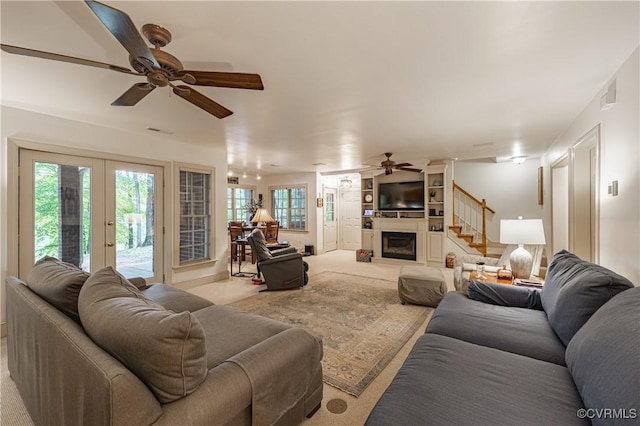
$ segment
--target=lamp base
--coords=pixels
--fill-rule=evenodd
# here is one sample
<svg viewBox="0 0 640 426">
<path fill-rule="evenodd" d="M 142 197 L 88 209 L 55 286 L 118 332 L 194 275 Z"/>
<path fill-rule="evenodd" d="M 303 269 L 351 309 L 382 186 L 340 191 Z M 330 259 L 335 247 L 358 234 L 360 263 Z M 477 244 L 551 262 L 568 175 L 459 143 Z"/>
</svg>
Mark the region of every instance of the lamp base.
<svg viewBox="0 0 640 426">
<path fill-rule="evenodd" d="M 533 256 L 520 244 L 518 248 L 513 251 L 510 256 L 510 265 L 514 278 L 527 279 L 530 277 L 531 273 L 533 260 Z"/>
</svg>

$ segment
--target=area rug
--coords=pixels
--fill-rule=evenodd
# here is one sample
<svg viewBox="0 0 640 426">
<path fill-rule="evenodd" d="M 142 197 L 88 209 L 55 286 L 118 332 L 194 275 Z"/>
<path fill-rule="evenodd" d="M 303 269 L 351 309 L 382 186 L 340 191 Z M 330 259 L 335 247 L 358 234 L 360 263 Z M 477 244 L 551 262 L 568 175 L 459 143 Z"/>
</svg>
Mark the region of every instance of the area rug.
<svg viewBox="0 0 640 426">
<path fill-rule="evenodd" d="M 323 367 L 324 382 L 357 397 L 362 393 L 367 386 L 386 366 L 423 323 L 432 309 L 414 305 L 401 305 L 397 292 L 396 282 L 327 271 L 311 277 L 308 285 L 301 289 L 260 293 L 229 305 L 236 308 L 302 327 L 322 339 L 324 351 L 322 363 Z"/>
</svg>

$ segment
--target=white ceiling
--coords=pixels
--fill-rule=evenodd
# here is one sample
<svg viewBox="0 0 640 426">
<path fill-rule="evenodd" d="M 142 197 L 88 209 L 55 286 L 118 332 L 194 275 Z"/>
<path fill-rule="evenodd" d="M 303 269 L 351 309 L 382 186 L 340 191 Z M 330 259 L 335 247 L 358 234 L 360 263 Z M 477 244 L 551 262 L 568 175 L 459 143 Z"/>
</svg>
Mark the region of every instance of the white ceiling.
<svg viewBox="0 0 640 426">
<path fill-rule="evenodd" d="M 265 91 L 204 87 L 197 89 L 236 113 L 220 121 L 172 94 L 169 88 L 158 88 L 134 107 L 113 107 L 109 104 L 134 83 L 145 78 L 89 67 L 1 53 L 2 104 L 141 133 L 151 126 L 174 134 L 165 138 L 201 145 L 226 145 L 229 163 L 235 170 L 266 174 L 301 171 L 327 172 L 354 169 L 380 159 L 385 151 L 395 152 L 393 159 L 421 166 L 434 159 L 506 158 L 516 155 L 540 156 L 603 87 L 640 42 L 639 2 L 318 2 L 108 1 L 104 2 L 128 13 L 138 28 L 147 22 L 162 25 L 173 33 L 173 41 L 164 48 L 191 69 L 249 72 L 261 74 Z M 127 53 L 83 2 L 1 1 L 1 42 L 129 67 Z"/>
</svg>

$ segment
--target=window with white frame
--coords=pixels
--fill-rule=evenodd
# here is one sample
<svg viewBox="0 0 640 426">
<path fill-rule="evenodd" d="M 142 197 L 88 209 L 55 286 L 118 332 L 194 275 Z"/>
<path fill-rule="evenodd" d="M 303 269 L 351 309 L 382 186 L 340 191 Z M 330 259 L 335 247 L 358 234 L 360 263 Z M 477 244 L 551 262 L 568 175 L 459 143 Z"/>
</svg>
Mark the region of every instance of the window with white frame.
<svg viewBox="0 0 640 426">
<path fill-rule="evenodd" d="M 183 265 L 211 260 L 212 246 L 212 183 L 213 169 L 200 169 L 195 166 L 177 165 L 177 173 L 179 197 L 178 210 L 178 229 L 179 235 L 178 264 Z"/>
<path fill-rule="evenodd" d="M 306 186 L 302 185 L 301 186 L 279 187 L 270 188 L 271 195 L 272 211 L 274 219 L 279 222 L 280 229 L 297 230 L 306 230 Z"/>
<path fill-rule="evenodd" d="M 251 212 L 245 208 L 250 204 L 253 198 L 254 190 L 253 188 L 245 187 L 227 187 L 227 222 L 232 221 L 244 221 L 249 224 L 251 217 Z"/>
</svg>

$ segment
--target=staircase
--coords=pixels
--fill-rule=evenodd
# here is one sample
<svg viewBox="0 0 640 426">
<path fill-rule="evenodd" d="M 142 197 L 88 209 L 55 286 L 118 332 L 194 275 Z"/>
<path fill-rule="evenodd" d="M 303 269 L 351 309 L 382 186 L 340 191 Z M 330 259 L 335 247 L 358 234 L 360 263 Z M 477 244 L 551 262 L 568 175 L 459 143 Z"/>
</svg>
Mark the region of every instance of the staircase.
<svg viewBox="0 0 640 426">
<path fill-rule="evenodd" d="M 449 228 L 457 237 L 465 242 L 467 246 L 476 250 L 484 256 L 488 256 L 488 243 L 486 233 L 486 216 L 488 211 L 491 215 L 496 213 L 492 208 L 488 207 L 484 199 L 480 200 L 476 198 L 453 181 L 453 200 L 452 204 L 453 218 L 452 224 Z"/>
<path fill-rule="evenodd" d="M 467 246 L 477 251 L 486 257 L 501 257 L 506 245 L 498 242 L 488 241 L 486 234 L 486 220 L 487 214 L 495 214 L 494 210 L 487 206 L 485 199 L 479 200 L 458 185 L 453 181 L 453 201 L 452 205 L 454 225 L 449 226 L 450 231 L 460 240 L 464 241 Z M 547 258 L 543 253 L 540 270 L 538 276 L 543 279 L 546 275 L 547 263 Z"/>
</svg>

